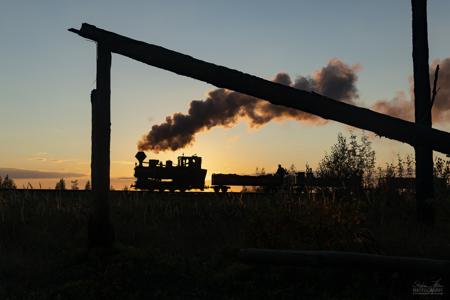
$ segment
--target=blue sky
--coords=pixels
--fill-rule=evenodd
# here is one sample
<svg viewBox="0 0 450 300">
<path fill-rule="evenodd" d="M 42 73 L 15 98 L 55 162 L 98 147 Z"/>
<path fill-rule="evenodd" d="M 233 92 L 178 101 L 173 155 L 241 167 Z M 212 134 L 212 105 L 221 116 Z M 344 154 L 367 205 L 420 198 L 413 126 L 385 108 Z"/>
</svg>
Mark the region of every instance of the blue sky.
<svg viewBox="0 0 450 300">
<path fill-rule="evenodd" d="M 293 77 L 311 74 L 325 65 L 334 56 L 351 65 L 361 64 L 357 84 L 361 105 L 370 106 L 375 100 L 392 98 L 397 91 L 409 91 L 408 77 L 412 74 L 410 1 L 122 1 L 1 1 L 0 18 L 0 99 L 1 103 L 0 118 L 0 167 L 24 168 L 45 171 L 62 171 L 88 174 L 90 151 L 90 90 L 95 87 L 95 44 L 67 31 L 71 27 L 78 28 L 85 22 L 125 35 L 269 79 L 282 70 Z M 112 71 L 112 176 L 131 176 L 137 140 L 154 124 L 158 124 L 174 112 L 186 112 L 190 101 L 203 98 L 213 86 L 138 63 L 113 54 Z M 163 160 L 172 159 L 181 153 L 202 155 L 209 172 L 252 172 L 256 167 L 275 168 L 278 163 L 289 165 L 293 163 L 301 170 L 307 160 L 313 166 L 336 140 L 337 131 L 348 131 L 345 126 L 333 122 L 323 126 L 311 126 L 292 121 L 274 122 L 256 130 L 249 129 L 244 121 L 230 129 L 218 128 L 199 134 L 194 146 L 175 153 L 161 153 L 156 157 Z M 429 0 L 429 33 L 430 59 L 450 57 L 450 41 L 448 37 L 450 1 Z M 395 159 L 397 153 L 412 152 L 410 147 L 386 140 L 374 139 L 380 162 Z"/>
</svg>

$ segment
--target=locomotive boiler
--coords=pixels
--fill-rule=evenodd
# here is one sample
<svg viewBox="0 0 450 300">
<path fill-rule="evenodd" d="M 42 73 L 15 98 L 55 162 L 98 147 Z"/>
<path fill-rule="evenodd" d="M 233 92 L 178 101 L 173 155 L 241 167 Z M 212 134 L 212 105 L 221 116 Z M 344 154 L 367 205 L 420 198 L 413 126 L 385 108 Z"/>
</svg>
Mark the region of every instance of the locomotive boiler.
<svg viewBox="0 0 450 300">
<path fill-rule="evenodd" d="M 203 191 L 205 187 L 205 179 L 207 170 L 201 168 L 202 158 L 197 156 L 179 156 L 178 159 L 177 165 L 174 165 L 172 161 L 168 160 L 164 165 L 162 161 L 151 159 L 147 162 L 144 162 L 146 156 L 144 152 L 138 152 L 135 156 L 138 162 L 134 169 L 134 175 L 136 179 L 135 183 L 133 187 L 140 190 L 159 191 L 177 191 L 184 192 L 193 189 L 199 189 Z"/>
</svg>

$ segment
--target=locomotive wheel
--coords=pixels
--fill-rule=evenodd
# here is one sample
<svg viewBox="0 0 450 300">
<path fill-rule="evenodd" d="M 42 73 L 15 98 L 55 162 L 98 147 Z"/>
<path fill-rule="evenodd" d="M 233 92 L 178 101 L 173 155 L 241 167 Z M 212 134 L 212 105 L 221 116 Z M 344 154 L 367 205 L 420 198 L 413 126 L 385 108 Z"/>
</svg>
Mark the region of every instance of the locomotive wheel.
<svg viewBox="0 0 450 300">
<path fill-rule="evenodd" d="M 187 190 L 185 188 L 181 188 L 180 191 L 182 193 L 183 193 Z"/>
<path fill-rule="evenodd" d="M 228 189 L 228 187 L 224 186 L 222 188 L 221 186 L 221 191 L 224 193 L 226 193 Z"/>
<path fill-rule="evenodd" d="M 215 193 L 219 193 L 220 189 L 220 187 L 216 186 L 214 187 L 213 188 L 213 189 Z"/>
</svg>

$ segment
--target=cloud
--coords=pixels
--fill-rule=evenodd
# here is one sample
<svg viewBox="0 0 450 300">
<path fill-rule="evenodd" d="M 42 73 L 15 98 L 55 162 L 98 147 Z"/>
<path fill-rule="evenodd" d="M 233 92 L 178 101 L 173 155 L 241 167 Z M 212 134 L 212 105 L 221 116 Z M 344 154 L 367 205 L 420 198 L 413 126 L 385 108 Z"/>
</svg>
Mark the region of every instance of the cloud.
<svg viewBox="0 0 450 300">
<path fill-rule="evenodd" d="M 443 123 L 449 121 L 450 109 L 450 58 L 441 59 L 434 60 L 429 69 L 430 75 L 430 86 L 433 90 L 434 76 L 437 64 L 439 64 L 440 68 L 437 84 L 438 90 L 432 111 L 432 117 L 433 123 Z M 377 101 L 372 107 L 373 110 L 410 121 L 414 121 L 414 84 L 413 80 L 410 80 L 410 86 L 409 97 L 403 92 L 398 92 L 395 97 L 389 100 L 386 99 Z"/>
<path fill-rule="evenodd" d="M 27 159 L 29 160 L 36 161 L 40 161 L 44 162 L 48 160 L 46 157 L 42 157 L 34 156 L 36 157 L 31 157 Z"/>
<path fill-rule="evenodd" d="M 18 179 L 22 179 L 27 178 L 25 179 L 40 178 L 54 178 L 75 177 L 81 177 L 85 176 L 84 174 L 67 172 L 55 172 L 43 171 L 31 170 L 11 168 L 0 168 L 0 176 L 5 177 L 7 174 L 11 178 Z"/>
<path fill-rule="evenodd" d="M 62 164 L 60 163 L 74 162 L 77 160 L 73 159 L 64 159 L 50 158 L 48 157 L 48 153 L 44 152 L 39 152 L 28 158 L 28 160 L 35 161 L 46 162 L 51 163 Z"/>
<path fill-rule="evenodd" d="M 414 121 L 414 108 L 413 104 L 411 100 L 407 98 L 406 94 L 403 92 L 397 92 L 397 95 L 393 98 L 389 100 L 380 100 L 375 103 L 372 107 L 373 110 L 392 116 L 406 120 L 410 121 Z"/>
<path fill-rule="evenodd" d="M 38 152 L 34 155 L 37 156 L 46 156 L 49 154 L 46 152 Z"/>
<path fill-rule="evenodd" d="M 61 163 L 73 162 L 76 160 L 70 159 L 50 159 L 49 162 L 60 164 Z"/>
<path fill-rule="evenodd" d="M 434 60 L 430 68 L 430 80 L 431 90 L 433 87 L 434 77 L 434 73 L 437 65 L 439 64 L 440 68 L 438 77 L 437 86 L 439 90 L 436 97 L 433 108 L 433 121 L 441 123 L 449 120 L 448 116 L 450 112 L 450 57 L 441 60 L 439 59 Z"/>
</svg>

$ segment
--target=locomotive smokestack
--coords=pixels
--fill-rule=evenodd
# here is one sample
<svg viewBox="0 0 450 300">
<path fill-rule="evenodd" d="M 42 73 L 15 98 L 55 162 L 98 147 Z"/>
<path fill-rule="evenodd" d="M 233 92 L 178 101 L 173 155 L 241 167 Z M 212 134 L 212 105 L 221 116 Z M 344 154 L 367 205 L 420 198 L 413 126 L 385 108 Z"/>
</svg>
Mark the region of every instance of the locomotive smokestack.
<svg viewBox="0 0 450 300">
<path fill-rule="evenodd" d="M 180 149 L 193 143 L 196 133 L 208 130 L 216 126 L 223 126 L 228 127 L 234 124 L 240 119 L 245 118 L 248 122 L 250 127 L 259 127 L 273 120 L 279 120 L 290 119 L 317 124 L 323 124 L 327 121 L 316 116 L 294 109 L 276 105 L 260 99 L 236 92 L 220 88 L 210 91 L 206 100 L 195 100 L 190 103 L 188 114 L 176 113 L 167 117 L 164 123 L 152 126 L 150 131 L 138 144 L 139 150 L 151 150 L 155 152 Z M 357 79 L 356 73 L 359 69 L 358 65 L 350 66 L 337 59 L 331 59 L 327 65 L 310 76 L 305 77 L 300 76 L 293 82 L 288 74 L 284 73 L 277 74 L 273 81 L 282 84 L 309 91 L 313 91 L 337 100 L 353 104 L 358 95 L 355 84 Z"/>
<path fill-rule="evenodd" d="M 145 161 L 146 155 L 143 151 L 139 151 L 135 156 L 135 157 L 138 161 L 139 162 L 139 166 L 142 166 L 143 164 L 144 159 Z"/>
</svg>

